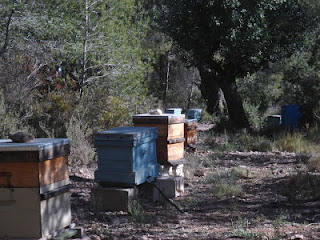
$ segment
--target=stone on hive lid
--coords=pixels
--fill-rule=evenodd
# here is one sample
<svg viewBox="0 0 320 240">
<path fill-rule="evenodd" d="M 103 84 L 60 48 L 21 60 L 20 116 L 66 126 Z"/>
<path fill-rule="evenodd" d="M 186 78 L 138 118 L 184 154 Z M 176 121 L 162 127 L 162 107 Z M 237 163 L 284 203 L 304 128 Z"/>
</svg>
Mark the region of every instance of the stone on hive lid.
<svg viewBox="0 0 320 240">
<path fill-rule="evenodd" d="M 9 138 L 13 141 L 11 142 L 18 143 L 25 143 L 30 142 L 34 140 L 34 137 L 30 134 L 28 132 L 20 131 L 16 131 L 18 132 L 10 133 L 9 134 Z"/>
</svg>

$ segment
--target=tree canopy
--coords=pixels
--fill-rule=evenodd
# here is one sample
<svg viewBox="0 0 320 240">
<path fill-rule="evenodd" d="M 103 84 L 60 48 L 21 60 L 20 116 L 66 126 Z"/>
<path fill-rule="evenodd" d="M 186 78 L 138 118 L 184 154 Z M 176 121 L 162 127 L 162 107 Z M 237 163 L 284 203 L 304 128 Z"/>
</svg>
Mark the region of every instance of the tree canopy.
<svg viewBox="0 0 320 240">
<path fill-rule="evenodd" d="M 157 8 L 156 17 L 159 28 L 173 38 L 183 48 L 191 53 L 193 64 L 199 69 L 201 77 L 201 87 L 202 94 L 207 103 L 207 108 L 210 113 L 216 112 L 219 96 L 219 91 L 222 90 L 226 101 L 229 117 L 235 127 L 247 127 L 248 123 L 237 88 L 235 79 L 260 69 L 271 61 L 276 61 L 291 54 L 302 45 L 304 37 L 304 32 L 314 23 L 314 19 L 307 4 L 292 0 L 254 0 L 182 0 L 172 1 L 160 0 L 153 3 Z"/>
</svg>

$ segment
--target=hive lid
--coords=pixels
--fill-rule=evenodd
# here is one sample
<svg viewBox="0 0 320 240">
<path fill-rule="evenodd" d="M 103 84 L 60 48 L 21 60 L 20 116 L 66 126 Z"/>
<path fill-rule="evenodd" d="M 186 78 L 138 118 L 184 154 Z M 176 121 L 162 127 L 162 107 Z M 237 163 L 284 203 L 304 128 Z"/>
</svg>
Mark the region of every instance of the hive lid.
<svg viewBox="0 0 320 240">
<path fill-rule="evenodd" d="M 69 145 L 70 143 L 69 139 L 65 138 L 54 138 L 56 139 L 48 138 L 37 138 L 33 140 L 35 141 L 24 143 L 13 143 L 11 139 L 0 139 L 0 152 L 4 152 L 31 151 L 42 151 L 48 149 L 50 149 L 64 145 Z"/>
<path fill-rule="evenodd" d="M 133 116 L 133 123 L 140 124 L 170 124 L 183 123 L 185 119 L 185 115 L 183 114 L 162 114 L 158 115 L 150 114 L 139 114 Z"/>
<path fill-rule="evenodd" d="M 157 138 L 157 133 L 158 131 L 156 127 L 118 127 L 116 128 L 104 131 L 97 132 L 95 135 L 95 140 L 114 141 L 126 142 L 129 141 L 136 141 L 147 138 L 151 138 L 153 139 Z"/>
<path fill-rule="evenodd" d="M 167 108 L 165 111 L 165 113 L 172 114 L 181 114 L 182 112 L 182 108 Z"/>
</svg>

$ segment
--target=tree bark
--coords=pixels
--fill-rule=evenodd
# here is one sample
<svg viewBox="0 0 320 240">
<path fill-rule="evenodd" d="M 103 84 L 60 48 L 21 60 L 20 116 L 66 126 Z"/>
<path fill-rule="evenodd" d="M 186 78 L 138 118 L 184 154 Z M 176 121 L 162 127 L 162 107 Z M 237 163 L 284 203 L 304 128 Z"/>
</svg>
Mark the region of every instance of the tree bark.
<svg viewBox="0 0 320 240">
<path fill-rule="evenodd" d="M 207 107 L 207 111 L 211 114 L 215 113 L 218 109 L 217 109 L 219 101 L 219 86 L 217 81 L 216 80 L 216 72 L 210 68 L 207 67 L 203 65 L 198 65 L 198 69 L 200 74 L 201 80 L 200 89 L 202 96 L 206 102 Z"/>
<path fill-rule="evenodd" d="M 249 122 L 246 115 L 243 107 L 243 103 L 240 95 L 238 91 L 237 86 L 235 81 L 235 77 L 229 75 L 225 76 L 222 76 L 220 82 L 219 80 L 219 85 L 221 88 L 224 94 L 225 99 L 227 106 L 229 117 L 231 123 L 234 128 L 249 128 Z"/>
</svg>

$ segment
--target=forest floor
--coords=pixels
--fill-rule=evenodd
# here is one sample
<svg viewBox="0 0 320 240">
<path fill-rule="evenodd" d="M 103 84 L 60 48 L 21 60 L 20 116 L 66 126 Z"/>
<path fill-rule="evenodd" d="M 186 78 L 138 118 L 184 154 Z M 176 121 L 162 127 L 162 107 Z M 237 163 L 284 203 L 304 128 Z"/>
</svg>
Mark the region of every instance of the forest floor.
<svg viewBox="0 0 320 240">
<path fill-rule="evenodd" d="M 206 167 L 190 163 L 185 165 L 185 175 L 184 179 L 185 189 L 185 194 L 172 200 L 183 212 L 183 214 L 171 205 L 140 201 L 141 206 L 134 215 L 124 212 L 97 212 L 91 194 L 91 188 L 97 185 L 94 181 L 95 164 L 81 169 L 70 169 L 70 177 L 74 186 L 71 197 L 72 213 L 72 221 L 78 227 L 82 227 L 88 239 L 111 239 L 118 240 L 122 239 L 161 240 L 199 239 L 203 240 L 210 239 L 215 240 L 256 239 L 270 240 L 283 239 L 320 239 L 320 201 L 301 198 L 298 202 L 291 199 L 299 199 L 299 196 L 304 194 L 305 187 L 288 183 L 290 178 L 300 172 L 305 170 L 305 165 L 294 153 L 280 152 L 230 152 L 216 156 L 212 150 L 206 150 L 200 147 L 186 154 L 188 159 L 195 158 L 206 161 L 211 158 L 212 166 Z M 227 171 L 236 168 L 245 169 L 248 175 L 235 180 L 242 189 L 244 193 L 239 196 L 218 196 L 214 194 L 212 181 L 208 180 L 213 172 L 222 170 Z"/>
</svg>

